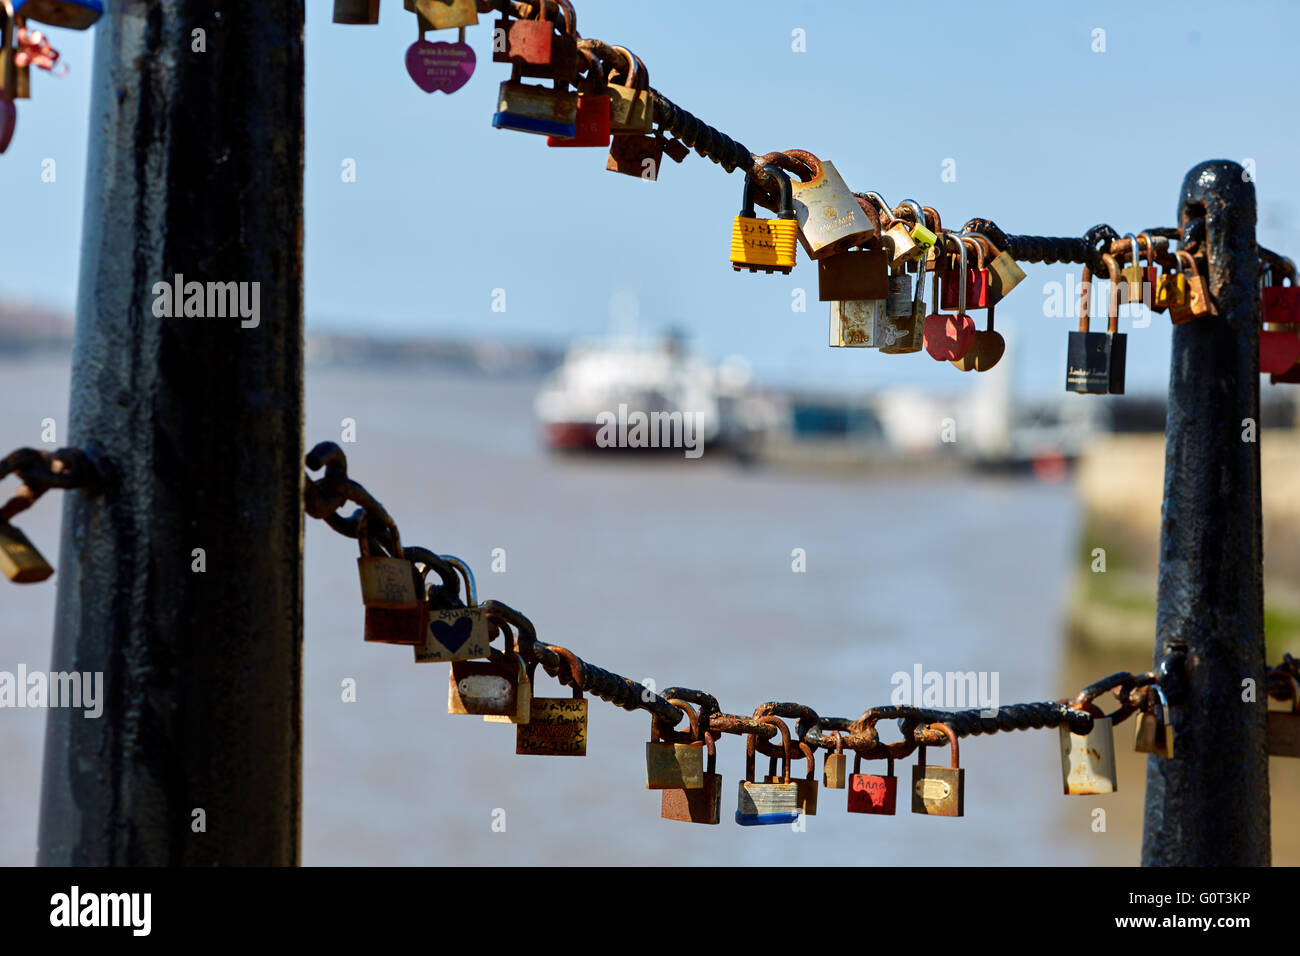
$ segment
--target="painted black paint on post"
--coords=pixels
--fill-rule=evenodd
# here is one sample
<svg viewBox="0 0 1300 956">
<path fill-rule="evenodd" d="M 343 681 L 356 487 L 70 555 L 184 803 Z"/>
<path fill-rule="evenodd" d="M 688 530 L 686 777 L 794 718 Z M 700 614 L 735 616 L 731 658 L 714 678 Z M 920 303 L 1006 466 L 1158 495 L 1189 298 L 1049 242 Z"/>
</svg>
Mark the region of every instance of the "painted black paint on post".
<svg viewBox="0 0 1300 956">
<path fill-rule="evenodd" d="M 70 441 L 99 455 L 116 473 L 110 488 L 95 496 L 69 491 L 65 506 L 52 669 L 104 673 L 106 703 L 99 720 L 62 708 L 49 711 L 37 862 L 48 865 L 295 864 L 299 861 L 301 766 L 302 316 L 303 0 L 127 0 L 113 3 L 97 26 L 86 201 L 71 401 Z M 217 295 L 203 294 L 201 316 L 160 317 L 155 286 L 179 275 L 187 282 L 244 283 L 245 305 L 258 304 L 258 317 L 217 316 Z M 195 549 L 203 549 L 206 571 L 194 571 Z M 207 830 L 195 832 L 200 809 Z"/>
<path fill-rule="evenodd" d="M 1179 222 L 1205 217 L 1210 289 L 1220 315 L 1174 326 L 1169 393 L 1155 658 L 1175 647 L 1186 647 L 1186 700 L 1176 711 L 1175 759 L 1148 758 L 1143 865 L 1267 865 L 1270 861 L 1268 770 L 1265 737 L 1266 722 L 1259 444 L 1242 436 L 1259 414 L 1256 192 L 1237 163 L 1219 160 L 1202 163 L 1186 174 L 1179 203 Z M 1255 679 L 1257 703 L 1242 702 L 1244 678 Z"/>
</svg>

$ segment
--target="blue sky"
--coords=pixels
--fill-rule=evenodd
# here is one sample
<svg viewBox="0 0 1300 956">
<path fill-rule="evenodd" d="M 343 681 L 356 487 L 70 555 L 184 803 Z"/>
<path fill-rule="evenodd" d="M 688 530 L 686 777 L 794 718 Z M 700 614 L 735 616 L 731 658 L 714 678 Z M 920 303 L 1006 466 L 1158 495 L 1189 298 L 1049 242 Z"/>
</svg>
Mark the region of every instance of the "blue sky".
<svg viewBox="0 0 1300 956">
<path fill-rule="evenodd" d="M 893 202 L 909 195 L 939 208 L 950 227 L 979 214 L 1012 232 L 1074 235 L 1103 220 L 1123 232 L 1173 222 L 1180 181 L 1189 167 L 1208 157 L 1255 161 L 1262 243 L 1293 255 L 1300 251 L 1297 108 L 1300 5 L 1292 3 L 899 4 L 577 0 L 580 33 L 629 46 L 648 63 L 653 86 L 756 152 L 801 146 L 831 160 L 855 189 L 876 189 Z M 379 27 L 334 26 L 328 1 L 310 0 L 307 13 L 306 304 L 308 328 L 564 342 L 575 335 L 602 334 L 632 304 L 645 330 L 678 324 L 710 355 L 744 354 L 765 380 L 863 386 L 910 383 L 958 391 L 975 379 L 921 355 L 899 356 L 826 347 L 827 305 L 816 301 L 816 270 L 806 258 L 789 278 L 733 273 L 726 259 L 731 223 L 740 203 L 741 179 L 694 155 L 650 183 L 604 171 L 604 150 L 547 149 L 543 138 L 491 128 L 496 89 L 509 71 L 490 61 L 490 18 L 468 32 L 479 69 L 455 95 L 422 93 L 404 72 L 404 50 L 416 37 L 414 18 L 395 0 L 383 0 Z M 0 172 L 11 219 L 0 241 L 0 296 L 73 310 L 83 198 L 93 33 L 48 31 L 72 71 L 63 79 L 37 74 Z M 1017 386 L 1034 394 L 1060 392 L 1069 319 L 1043 316 L 1043 284 L 1064 279 L 1066 266 L 1027 266 L 1029 276 L 997 312 Z M 1169 321 L 1158 318 L 1129 337 L 1129 392 L 1164 390 L 1168 367 Z M 808 290 L 808 312 L 790 310 L 794 288 Z M 41 161 L 57 160 L 56 182 L 41 183 Z M 343 160 L 356 160 L 357 182 L 342 182 Z M 491 311 L 494 288 L 506 290 L 506 312 Z M 956 182 L 941 181 L 944 159 L 955 160 Z M 1105 29 L 1106 52 L 1092 52 L 1096 28 Z M 794 30 L 804 30 L 806 53 L 791 50 Z"/>
</svg>

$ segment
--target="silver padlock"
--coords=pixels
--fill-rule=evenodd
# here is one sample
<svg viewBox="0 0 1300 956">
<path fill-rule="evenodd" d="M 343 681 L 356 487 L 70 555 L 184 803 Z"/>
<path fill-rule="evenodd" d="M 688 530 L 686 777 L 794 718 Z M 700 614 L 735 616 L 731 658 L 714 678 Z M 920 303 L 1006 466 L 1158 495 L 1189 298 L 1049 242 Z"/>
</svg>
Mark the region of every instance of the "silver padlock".
<svg viewBox="0 0 1300 956">
<path fill-rule="evenodd" d="M 856 197 L 829 161 L 824 161 L 804 150 L 788 150 L 786 155 L 803 163 L 812 173 L 811 180 L 792 182 L 793 196 L 801 243 L 810 258 L 820 259 L 865 243 L 875 234 L 875 227 L 860 206 Z"/>
<path fill-rule="evenodd" d="M 1073 734 L 1065 723 L 1059 727 L 1063 782 L 1063 792 L 1067 795 L 1086 795 L 1112 793 L 1118 789 L 1111 719 L 1103 715 L 1099 707 L 1089 704 L 1086 709 L 1093 717 L 1093 727 L 1087 735 Z"/>
</svg>

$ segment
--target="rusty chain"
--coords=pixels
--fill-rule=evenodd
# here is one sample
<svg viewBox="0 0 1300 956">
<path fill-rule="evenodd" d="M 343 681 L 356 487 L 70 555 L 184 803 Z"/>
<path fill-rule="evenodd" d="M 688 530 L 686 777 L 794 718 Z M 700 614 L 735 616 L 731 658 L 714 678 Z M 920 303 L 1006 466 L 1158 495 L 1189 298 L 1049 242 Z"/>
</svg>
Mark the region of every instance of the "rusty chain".
<svg viewBox="0 0 1300 956">
<path fill-rule="evenodd" d="M 1176 649 L 1163 656 L 1154 669 L 1138 675 L 1119 671 L 1090 684 L 1069 700 L 1008 704 L 989 711 L 977 709 L 953 711 L 900 705 L 870 707 L 856 719 L 822 716 L 806 705 L 790 702 L 764 702 L 750 715 L 724 713 L 715 697 L 707 692 L 674 685 L 657 694 L 636 681 L 583 660 L 566 648 L 539 641 L 532 620 L 516 609 L 494 599 L 481 602 L 494 637 L 502 633 L 505 648 L 538 665 L 561 684 L 600 698 L 625 710 L 643 710 L 652 715 L 654 731 L 666 741 L 685 742 L 691 733 L 672 729 L 688 715 L 670 700 L 698 707 L 697 733 L 755 735 L 757 749 L 766 756 L 780 756 L 780 749 L 768 743 L 778 731 L 758 718 L 772 716 L 796 721 L 795 739 L 811 748 L 835 751 L 837 744 L 866 758 L 905 758 L 919 746 L 944 746 L 948 736 L 930 724 L 945 723 L 958 737 L 1067 726 L 1073 734 L 1088 734 L 1095 719 L 1085 708 L 1110 691 L 1118 706 L 1106 716 L 1115 724 L 1152 707 L 1151 688 L 1161 686 L 1171 706 L 1183 701 L 1183 651 Z M 346 455 L 336 443 L 323 441 L 307 453 L 304 510 L 346 537 L 358 539 L 363 522 L 366 528 L 396 529 L 390 513 L 362 485 L 347 475 Z M 455 572 L 430 549 L 408 546 L 400 550 L 407 559 L 436 569 L 444 584 L 428 588 L 430 608 L 462 607 Z M 1281 664 L 1267 672 L 1267 693 L 1278 700 L 1290 700 L 1300 676 L 1300 663 L 1288 653 Z M 875 726 L 881 720 L 898 720 L 902 740 L 882 743 Z M 393 555 L 395 544 L 387 529 L 371 537 L 371 546 Z M 338 513 L 349 501 L 360 506 L 349 516 Z M 309 473 L 324 470 L 319 479 Z M 501 653 L 492 647 L 493 660 Z"/>
<path fill-rule="evenodd" d="M 74 448 L 62 448 L 55 451 L 45 451 L 29 448 L 19 448 L 0 459 L 0 481 L 12 473 L 20 478 L 23 483 L 0 509 L 0 523 L 7 523 L 16 515 L 28 509 L 49 489 L 97 488 L 105 484 L 107 469 L 85 450 Z"/>
</svg>

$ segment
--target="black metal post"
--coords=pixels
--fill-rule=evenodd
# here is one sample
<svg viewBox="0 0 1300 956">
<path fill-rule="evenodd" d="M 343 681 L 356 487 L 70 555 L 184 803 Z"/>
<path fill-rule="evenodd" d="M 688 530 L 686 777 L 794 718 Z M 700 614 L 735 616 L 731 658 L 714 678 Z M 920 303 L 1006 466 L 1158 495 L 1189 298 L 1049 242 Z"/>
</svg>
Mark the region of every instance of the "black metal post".
<svg viewBox="0 0 1300 956">
<path fill-rule="evenodd" d="M 1155 655 L 1158 661 L 1169 650 L 1185 648 L 1185 699 L 1177 712 L 1174 759 L 1148 758 L 1142 865 L 1268 865 L 1271 857 L 1266 724 L 1259 444 L 1246 432 L 1259 418 L 1258 299 L 1255 189 L 1238 164 L 1218 159 L 1195 166 L 1184 178 L 1178 216 L 1186 240 L 1197 234 L 1209 265 L 1208 281 L 1219 315 L 1174 326 L 1168 408 L 1165 475 Z M 1243 680 L 1254 679 L 1256 703 L 1243 702 Z"/>
<path fill-rule="evenodd" d="M 296 865 L 300 852 L 302 576 L 302 314 L 303 0 L 116 0 L 97 26 L 87 185 L 71 403 L 70 439 L 113 469 L 110 485 L 100 493 L 69 492 L 65 506 L 52 669 L 103 673 L 105 705 L 99 720 L 69 709 L 51 709 L 47 727 L 38 856 L 40 865 Z"/>
</svg>

